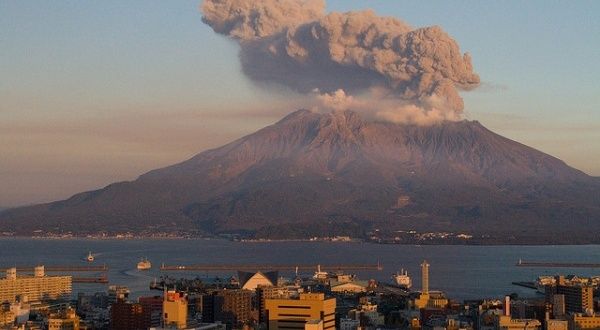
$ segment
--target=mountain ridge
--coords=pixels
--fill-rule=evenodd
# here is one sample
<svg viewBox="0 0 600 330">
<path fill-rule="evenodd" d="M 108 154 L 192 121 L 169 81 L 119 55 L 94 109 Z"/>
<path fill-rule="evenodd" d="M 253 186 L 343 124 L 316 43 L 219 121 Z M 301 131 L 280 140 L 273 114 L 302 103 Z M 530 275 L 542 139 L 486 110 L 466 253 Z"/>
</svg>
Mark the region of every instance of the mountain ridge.
<svg viewBox="0 0 600 330">
<path fill-rule="evenodd" d="M 24 235 L 38 229 L 64 231 L 71 227 L 76 232 L 119 231 L 172 231 L 211 234 L 238 232 L 253 237 L 282 238 L 345 234 L 364 236 L 376 228 L 388 231 L 416 229 L 422 231 L 458 231 L 484 235 L 490 234 L 530 237 L 537 232 L 550 239 L 559 229 L 585 227 L 587 232 L 600 230 L 600 208 L 594 203 L 600 201 L 600 180 L 568 166 L 561 160 L 492 132 L 476 121 L 445 122 L 429 126 L 405 125 L 365 120 L 352 110 L 327 113 L 297 110 L 273 124 L 218 148 L 204 151 L 181 163 L 144 173 L 134 181 L 115 183 L 98 190 L 77 194 L 67 200 L 6 211 L 0 215 L 0 230 L 24 224 L 18 234 Z"/>
</svg>

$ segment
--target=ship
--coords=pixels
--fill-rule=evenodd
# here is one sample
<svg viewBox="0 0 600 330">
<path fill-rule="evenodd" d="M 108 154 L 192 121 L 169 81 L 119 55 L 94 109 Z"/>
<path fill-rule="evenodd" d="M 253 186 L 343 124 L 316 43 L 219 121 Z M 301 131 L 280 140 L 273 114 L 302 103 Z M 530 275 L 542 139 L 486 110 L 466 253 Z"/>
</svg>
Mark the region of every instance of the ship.
<svg viewBox="0 0 600 330">
<path fill-rule="evenodd" d="M 93 262 L 95 259 L 92 253 L 90 252 L 92 251 L 90 251 L 85 259 L 85 260 L 89 262 Z"/>
<path fill-rule="evenodd" d="M 139 261 L 141 262 L 138 262 L 137 267 L 138 270 L 147 270 L 151 269 L 151 264 L 149 260 L 145 258 L 143 258 Z"/>
<path fill-rule="evenodd" d="M 317 265 L 317 271 L 314 273 L 313 278 L 319 280 L 323 280 L 328 278 L 329 277 L 329 273 L 327 272 L 321 271 L 321 266 L 319 265 Z"/>
<path fill-rule="evenodd" d="M 392 278 L 397 286 L 408 289 L 410 289 L 412 285 L 412 281 L 410 277 L 409 278 L 408 273 L 406 270 L 402 269 L 401 271 L 396 273 L 392 275 Z"/>
</svg>

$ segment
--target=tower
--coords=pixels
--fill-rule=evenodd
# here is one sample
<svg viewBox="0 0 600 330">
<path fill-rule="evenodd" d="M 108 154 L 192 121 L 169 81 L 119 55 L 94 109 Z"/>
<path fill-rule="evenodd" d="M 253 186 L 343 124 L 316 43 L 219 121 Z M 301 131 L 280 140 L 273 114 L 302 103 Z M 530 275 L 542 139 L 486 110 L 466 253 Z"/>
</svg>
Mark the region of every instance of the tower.
<svg viewBox="0 0 600 330">
<path fill-rule="evenodd" d="M 428 295 L 429 291 L 429 265 L 425 259 L 421 265 L 422 277 L 422 290 L 421 290 L 423 295 Z"/>
</svg>

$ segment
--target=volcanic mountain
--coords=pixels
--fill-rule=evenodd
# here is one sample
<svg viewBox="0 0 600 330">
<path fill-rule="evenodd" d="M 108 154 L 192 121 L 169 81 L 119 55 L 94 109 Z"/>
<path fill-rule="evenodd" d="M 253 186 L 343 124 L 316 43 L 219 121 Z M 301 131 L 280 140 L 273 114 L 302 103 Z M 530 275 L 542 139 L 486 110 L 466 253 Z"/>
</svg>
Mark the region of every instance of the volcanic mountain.
<svg viewBox="0 0 600 330">
<path fill-rule="evenodd" d="M 365 236 L 369 232 L 392 233 L 396 231 L 459 232 L 490 239 L 495 242 L 596 242 L 600 228 L 600 181 L 566 165 L 563 161 L 489 131 L 477 121 L 444 122 L 430 127 L 363 120 L 357 113 L 349 111 L 323 114 L 300 109 L 272 125 L 219 148 L 205 151 L 182 163 L 148 172 L 134 181 L 114 183 L 102 189 L 78 194 L 66 200 L 4 211 L 0 216 L 0 230 L 28 236 L 38 230 L 60 233 L 137 232 L 190 232 L 202 234 L 241 233 L 249 236 L 283 238 L 335 235 Z"/>
</svg>

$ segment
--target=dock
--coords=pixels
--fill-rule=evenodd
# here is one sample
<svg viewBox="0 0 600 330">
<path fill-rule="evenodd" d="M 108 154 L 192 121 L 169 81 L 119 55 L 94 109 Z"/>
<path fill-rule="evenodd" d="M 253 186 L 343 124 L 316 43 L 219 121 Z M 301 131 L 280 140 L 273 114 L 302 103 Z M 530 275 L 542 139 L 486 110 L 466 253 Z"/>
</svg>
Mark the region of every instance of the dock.
<svg viewBox="0 0 600 330">
<path fill-rule="evenodd" d="M 109 270 L 108 265 L 102 265 L 100 266 L 44 266 L 44 271 L 47 272 L 105 272 Z M 34 266 L 16 266 L 17 272 L 34 272 Z M 7 268 L 0 268 L 0 272 L 6 272 Z"/>
<path fill-rule="evenodd" d="M 531 289 L 537 290 L 537 288 L 534 282 L 526 282 L 520 281 L 518 282 L 512 282 L 513 285 L 519 286 Z"/>
<path fill-rule="evenodd" d="M 72 277 L 72 283 L 90 284 L 97 283 L 101 284 L 105 284 L 109 283 L 108 277 L 105 275 L 98 277 Z"/>
<path fill-rule="evenodd" d="M 299 271 L 315 271 L 319 265 L 300 264 L 296 265 L 290 264 L 281 265 L 273 264 L 248 264 L 244 265 L 228 264 L 219 265 L 217 264 L 195 265 L 168 265 L 162 264 L 160 268 L 161 271 L 204 271 L 208 272 L 213 271 L 248 271 L 252 272 L 261 271 L 288 271 L 292 272 Z M 343 270 L 346 271 L 381 271 L 384 267 L 379 263 L 375 264 L 342 264 L 320 265 L 320 269 L 323 271 L 330 271 L 330 272 Z"/>
<path fill-rule="evenodd" d="M 517 267 L 533 267 L 556 268 L 600 268 L 600 263 L 586 263 L 564 262 L 551 262 L 529 261 L 525 261 L 520 259 L 516 264 Z"/>
</svg>

